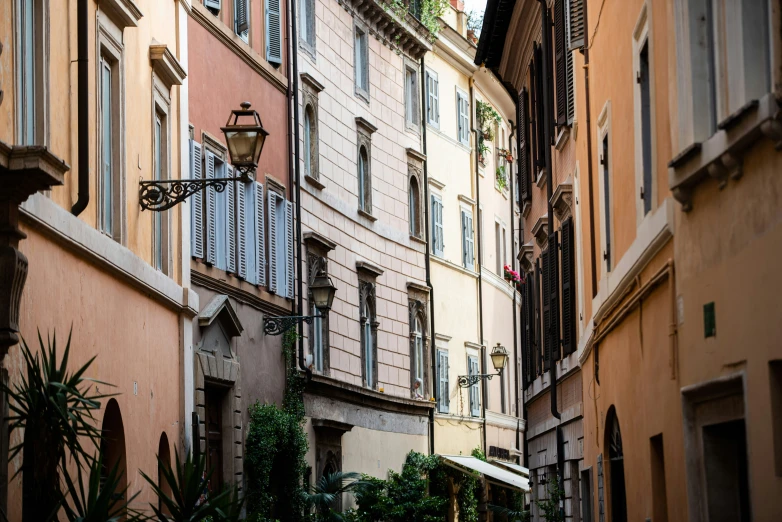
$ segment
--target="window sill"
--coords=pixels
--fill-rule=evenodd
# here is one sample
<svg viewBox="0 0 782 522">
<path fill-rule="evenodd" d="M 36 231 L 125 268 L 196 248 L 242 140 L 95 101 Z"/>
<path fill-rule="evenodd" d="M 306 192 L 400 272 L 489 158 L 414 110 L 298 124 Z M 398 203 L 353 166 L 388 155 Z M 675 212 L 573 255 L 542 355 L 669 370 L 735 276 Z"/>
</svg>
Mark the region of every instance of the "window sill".
<svg viewBox="0 0 782 522">
<path fill-rule="evenodd" d="M 357 86 L 355 86 L 354 91 L 355 96 L 362 100 L 368 105 L 369 105 L 370 101 L 370 97 L 369 93 Z"/>
<path fill-rule="evenodd" d="M 570 132 L 570 128 L 566 126 L 562 127 L 557 135 L 554 146 L 557 151 L 561 151 L 563 149 L 569 138 Z"/>
<path fill-rule="evenodd" d="M 305 175 L 304 178 L 307 182 L 315 187 L 320 190 L 323 190 L 326 186 L 316 178 L 309 175 Z"/>
<path fill-rule="evenodd" d="M 357 210 L 358 214 L 363 217 L 373 222 L 377 221 L 378 218 L 369 213 L 364 210 L 360 209 Z"/>
<path fill-rule="evenodd" d="M 721 189 L 726 186 L 729 178 L 738 180 L 743 174 L 743 156 L 752 146 L 765 137 L 773 142 L 777 150 L 782 150 L 782 123 L 777 117 L 780 107 L 773 94 L 769 93 L 759 100 L 747 104 L 724 120 L 718 126 L 718 131 L 702 143 L 693 143 L 669 162 L 669 186 L 675 199 L 682 205 L 682 209 L 686 212 L 692 209 L 692 197 L 695 186 L 709 178 L 717 180 Z"/>
<path fill-rule="evenodd" d="M 545 187 L 547 179 L 547 172 L 545 169 L 541 169 L 538 173 L 538 177 L 536 181 L 536 185 L 540 188 L 541 188 Z"/>
<path fill-rule="evenodd" d="M 426 245 L 427 244 L 425 240 L 419 237 L 412 234 L 409 236 L 411 241 L 416 242 L 420 244 Z"/>
<path fill-rule="evenodd" d="M 524 200 L 521 212 L 523 217 L 526 218 L 528 217 L 531 210 L 532 205 L 530 200 Z"/>
</svg>

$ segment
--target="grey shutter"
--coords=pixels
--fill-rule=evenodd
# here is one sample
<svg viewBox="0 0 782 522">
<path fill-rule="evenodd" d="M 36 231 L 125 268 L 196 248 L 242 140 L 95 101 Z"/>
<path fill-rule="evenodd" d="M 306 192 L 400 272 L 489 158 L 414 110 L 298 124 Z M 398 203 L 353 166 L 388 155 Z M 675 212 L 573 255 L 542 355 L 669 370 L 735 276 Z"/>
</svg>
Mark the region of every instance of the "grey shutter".
<svg viewBox="0 0 782 522">
<path fill-rule="evenodd" d="M 561 230 L 562 240 L 562 342 L 564 355 L 568 355 L 574 352 L 577 346 L 576 315 L 574 238 L 574 226 L 572 216 L 563 222 Z"/>
<path fill-rule="evenodd" d="M 554 17 L 555 39 L 554 43 L 555 51 L 556 94 L 556 122 L 558 126 L 567 125 L 567 101 L 568 97 L 567 92 L 567 78 L 566 49 L 564 0 L 555 0 L 554 7 Z"/>
<path fill-rule="evenodd" d="M 568 19 L 569 40 L 568 45 L 570 51 L 582 48 L 585 43 L 584 12 L 584 0 L 569 0 Z"/>
<path fill-rule="evenodd" d="M 269 231 L 268 235 L 269 239 L 269 290 L 273 293 L 277 293 L 278 289 L 277 250 L 277 246 L 278 225 L 276 217 L 276 200 L 278 196 L 273 190 L 268 190 L 268 213 Z"/>
<path fill-rule="evenodd" d="M 477 383 L 470 386 L 470 405 L 471 415 L 475 417 L 480 416 L 480 395 L 479 384 Z M 469 375 L 479 375 L 479 370 L 478 361 L 476 357 L 469 357 Z"/>
<path fill-rule="evenodd" d="M 525 202 L 531 201 L 532 192 L 531 189 L 530 153 L 528 110 L 529 97 L 527 89 L 523 88 L 521 92 L 518 105 L 519 111 L 518 119 L 519 123 L 518 129 L 519 137 L 518 166 L 521 200 Z"/>
<path fill-rule="evenodd" d="M 542 259 L 543 295 L 543 335 L 544 351 L 543 370 L 548 371 L 550 367 L 551 357 L 551 338 L 549 334 L 551 328 L 550 297 L 551 299 L 550 286 L 550 279 L 548 275 L 550 266 L 550 256 L 549 247 L 541 255 Z"/>
<path fill-rule="evenodd" d="M 204 216 L 203 199 L 203 195 L 202 191 L 197 191 L 193 196 L 190 203 L 191 209 L 191 257 L 204 259 L 204 225 L 203 220 Z M 191 177 L 194 179 L 201 179 L 203 175 L 203 166 L 202 149 L 201 145 L 193 140 L 190 140 L 190 163 Z"/>
<path fill-rule="evenodd" d="M 235 182 L 228 182 L 226 189 L 226 237 L 227 235 L 226 244 L 227 251 L 226 255 L 227 271 L 231 273 L 236 273 L 236 239 L 237 235 L 236 216 L 236 187 Z M 228 169 L 228 178 L 234 177 L 234 169 L 229 164 Z"/>
<path fill-rule="evenodd" d="M 449 353 L 438 349 L 437 369 L 438 381 L 438 411 L 442 413 L 449 413 L 449 400 L 448 357 Z"/>
<path fill-rule="evenodd" d="M 543 61 L 543 53 L 542 48 L 539 44 L 535 49 L 534 55 L 535 85 L 535 120 L 535 129 L 537 150 L 536 153 L 536 172 L 538 172 L 545 162 L 545 149 L 547 145 L 545 142 L 545 115 L 543 90 L 545 83 Z"/>
<path fill-rule="evenodd" d="M 535 297 L 536 293 L 534 287 L 536 280 L 534 276 L 534 272 L 530 272 L 525 276 L 524 293 L 523 297 L 524 301 L 522 313 L 524 320 L 524 327 L 523 338 L 525 351 L 524 358 L 524 375 L 526 378 L 525 389 L 535 378 L 535 359 L 534 355 L 537 349 L 535 342 Z"/>
<path fill-rule="evenodd" d="M 467 256 L 468 268 L 474 269 L 474 262 L 475 258 L 474 251 L 474 240 L 473 219 L 471 214 L 467 213 L 465 215 L 466 226 L 467 248 L 468 246 Z"/>
<path fill-rule="evenodd" d="M 575 91 L 574 80 L 573 57 L 573 53 L 569 51 L 566 51 L 566 65 L 567 111 L 567 124 L 570 126 L 575 118 Z"/>
<path fill-rule="evenodd" d="M 265 18 L 266 40 L 266 60 L 273 64 L 282 64 L 281 21 L 280 6 L 280 0 L 265 0 Z"/>
<path fill-rule="evenodd" d="M 237 273 L 240 278 L 247 279 L 247 250 L 246 246 L 247 232 L 247 220 L 246 197 L 247 185 L 242 182 L 236 182 L 236 198 L 237 206 L 236 210 L 237 250 Z"/>
<path fill-rule="evenodd" d="M 218 10 L 218 12 L 221 8 L 221 0 L 203 0 L 205 1 L 203 3 L 205 7 Z"/>
<path fill-rule="evenodd" d="M 548 273 L 550 297 L 550 343 L 551 347 L 550 351 L 552 363 L 560 359 L 560 341 L 559 318 L 559 268 L 558 233 L 554 232 L 553 237 L 549 238 L 549 249 L 550 253 L 549 260 L 549 271 Z"/>
<path fill-rule="evenodd" d="M 248 0 L 235 0 L 235 30 L 238 35 L 245 39 L 247 38 L 249 26 L 248 19 Z"/>
<path fill-rule="evenodd" d="M 439 128 L 439 82 L 436 76 L 433 80 L 433 94 L 434 106 L 433 104 L 434 120 Z"/>
<path fill-rule="evenodd" d="M 206 188 L 206 227 L 207 231 L 206 240 L 206 263 L 214 265 L 216 258 L 216 193 L 213 187 Z M 206 179 L 215 178 L 215 158 L 214 154 L 207 150 L 206 153 Z"/>
<path fill-rule="evenodd" d="M 431 195 L 432 205 L 432 221 L 433 225 L 432 234 L 432 241 L 434 254 L 438 256 L 443 256 L 443 232 L 442 209 L 442 202 L 440 198 L 435 195 Z"/>
<path fill-rule="evenodd" d="M 266 238 L 264 223 L 265 216 L 264 207 L 265 200 L 263 190 L 263 185 L 256 183 L 255 188 L 255 217 L 256 221 L 255 225 L 255 244 L 254 246 L 256 254 L 256 284 L 260 286 L 266 286 L 267 282 L 265 236 Z"/>
<path fill-rule="evenodd" d="M 468 267 L 468 241 L 467 236 L 466 217 L 466 213 L 463 209 L 461 212 L 461 231 L 462 241 L 463 263 L 463 267 Z"/>
<path fill-rule="evenodd" d="M 286 287 L 287 293 L 286 297 L 290 299 L 294 299 L 294 281 L 295 277 L 294 268 L 294 245 L 293 206 L 291 201 L 285 201 L 286 232 L 285 236 L 286 250 Z"/>
</svg>

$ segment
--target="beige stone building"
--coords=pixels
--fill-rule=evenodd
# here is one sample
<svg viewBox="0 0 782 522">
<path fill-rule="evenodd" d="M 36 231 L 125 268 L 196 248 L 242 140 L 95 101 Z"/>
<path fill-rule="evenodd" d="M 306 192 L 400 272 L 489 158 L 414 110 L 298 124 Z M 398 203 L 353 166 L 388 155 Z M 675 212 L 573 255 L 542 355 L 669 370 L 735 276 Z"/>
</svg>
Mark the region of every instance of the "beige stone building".
<svg viewBox="0 0 782 522">
<path fill-rule="evenodd" d="M 181 245 L 188 234 L 181 207 L 162 213 L 142 211 L 139 202 L 139 180 L 178 178 L 187 168 L 187 145 L 180 138 L 186 130 L 186 69 L 182 46 L 186 43 L 188 3 L 139 0 L 68 1 L 10 0 L 0 3 L 0 200 L 2 204 L 2 239 L 0 329 L 3 352 L 23 336 L 35 350 L 37 333 L 55 335 L 61 347 L 72 328 L 72 368 L 97 355 L 87 376 L 114 385 L 117 396 L 104 402 L 97 416 L 98 428 L 113 435 L 102 444 L 109 466 L 117 461 L 124 473 L 122 481 L 132 492 L 143 490 L 132 506 L 143 509 L 152 498 L 137 470 L 157 476 L 156 454 L 171 455 L 175 445 L 181 447 L 183 412 L 181 355 L 190 344 L 189 322 L 198 309 L 198 297 L 189 290 L 189 260 Z M 12 463 L 3 462 L 3 498 L 7 492 L 9 520 L 20 520 L 21 483 L 18 477 L 6 486 L 5 482 L 21 465 L 21 456 Z M 18 348 L 12 347 L 2 364 L 11 383 L 17 383 L 24 362 Z M 20 433 L 12 433 L 10 444 L 20 443 Z M 8 455 L 6 438 L 0 454 Z"/>
</svg>

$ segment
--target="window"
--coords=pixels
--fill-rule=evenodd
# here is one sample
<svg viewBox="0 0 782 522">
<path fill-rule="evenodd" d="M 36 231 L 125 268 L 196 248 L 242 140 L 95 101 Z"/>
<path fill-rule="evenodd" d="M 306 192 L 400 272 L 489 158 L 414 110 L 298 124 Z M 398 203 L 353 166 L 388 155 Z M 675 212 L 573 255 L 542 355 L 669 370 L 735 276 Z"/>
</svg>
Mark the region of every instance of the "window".
<svg viewBox="0 0 782 522">
<path fill-rule="evenodd" d="M 18 93 L 18 142 L 23 145 L 42 145 L 45 141 L 46 108 L 45 87 L 48 70 L 47 60 L 48 34 L 44 27 L 44 21 L 47 16 L 48 2 L 37 0 L 18 0 Z"/>
<path fill-rule="evenodd" d="M 317 136 L 315 126 L 315 118 L 312 106 L 308 105 L 305 109 L 304 120 L 304 161 L 305 175 L 318 179 L 320 173 L 316 173 L 317 161 Z"/>
<path fill-rule="evenodd" d="M 469 145 L 470 129 L 470 114 L 469 101 L 467 95 L 461 91 L 457 89 L 457 135 L 459 142 L 465 145 Z"/>
<path fill-rule="evenodd" d="M 410 234 L 415 237 L 419 238 L 423 235 L 421 225 L 423 220 L 421 218 L 420 192 L 418 180 L 414 174 L 409 177 L 409 194 L 408 196 L 409 212 Z"/>
<path fill-rule="evenodd" d="M 603 256 L 605 263 L 606 271 L 610 272 L 612 268 L 611 235 L 611 182 L 609 156 L 609 146 L 608 135 L 605 135 L 600 143 L 601 151 L 600 160 L 602 164 L 602 177 L 603 207 L 604 249 Z"/>
<path fill-rule="evenodd" d="M 568 49 L 566 29 L 566 14 L 565 4 L 570 0 L 555 0 L 553 13 L 554 17 L 554 28 L 555 38 L 554 45 L 555 49 L 556 97 L 556 123 L 560 126 L 568 125 L 569 110 L 569 106 L 568 102 L 572 99 L 570 92 L 572 76 L 572 56 Z"/>
<path fill-rule="evenodd" d="M 561 246 L 562 264 L 561 268 L 562 284 L 562 346 L 564 355 L 566 356 L 576 351 L 577 345 L 576 321 L 577 317 L 576 311 L 575 274 L 575 257 L 574 253 L 575 243 L 573 218 L 569 217 L 561 224 Z"/>
<path fill-rule="evenodd" d="M 213 13 L 216 17 L 218 15 L 221 9 L 221 0 L 203 0 L 203 5 Z"/>
<path fill-rule="evenodd" d="M 500 389 L 501 409 L 501 413 L 505 414 L 506 413 L 506 384 L 507 386 L 506 373 L 504 372 L 499 375 L 500 379 Z"/>
<path fill-rule="evenodd" d="M 474 236 L 472 212 L 462 208 L 461 213 L 462 241 L 463 266 L 471 270 L 474 270 Z"/>
<path fill-rule="evenodd" d="M 112 236 L 113 229 L 114 207 L 114 187 L 113 172 L 114 156 L 112 135 L 113 131 L 112 120 L 112 68 L 106 60 L 102 59 L 100 65 L 100 106 L 101 172 L 102 187 L 101 196 L 101 230 Z"/>
<path fill-rule="evenodd" d="M 369 161 L 367 151 L 365 147 L 361 147 L 359 151 L 358 174 L 358 187 L 359 209 L 365 212 L 369 212 L 371 197 L 371 185 L 369 179 Z"/>
<path fill-rule="evenodd" d="M 771 413 L 775 469 L 776 477 L 782 477 L 782 360 L 773 360 L 769 362 L 771 397 Z"/>
<path fill-rule="evenodd" d="M 300 41 L 305 49 L 311 54 L 314 54 L 316 42 L 316 37 L 315 30 L 316 26 L 315 17 L 315 9 L 314 0 L 300 0 L 299 4 L 300 8 Z"/>
<path fill-rule="evenodd" d="M 496 258 L 496 273 L 502 278 L 504 274 L 504 267 L 507 263 L 506 258 L 506 241 L 507 239 L 505 226 L 498 222 L 495 222 L 495 244 L 496 250 L 495 254 Z"/>
<path fill-rule="evenodd" d="M 281 19 L 280 0 L 265 0 L 265 17 L 266 39 L 266 60 L 273 65 L 278 66 L 282 64 L 282 48 Z"/>
<path fill-rule="evenodd" d="M 234 0 L 234 28 L 235 32 L 241 39 L 247 43 L 249 43 L 249 0 Z"/>
<path fill-rule="evenodd" d="M 642 170 L 640 196 L 643 207 L 643 216 L 651 211 L 653 190 L 651 118 L 651 94 L 649 56 L 649 44 L 647 40 L 643 45 L 639 54 L 638 88 L 640 92 L 641 148 L 641 162 Z"/>
<path fill-rule="evenodd" d="M 443 216 L 443 205 L 441 197 L 435 194 L 431 194 L 431 201 L 432 237 L 431 244 L 434 255 L 441 257 L 444 255 L 444 239 Z"/>
<path fill-rule="evenodd" d="M 355 61 L 354 65 L 355 83 L 355 93 L 369 103 L 369 67 L 368 44 L 368 40 L 366 31 L 360 27 L 356 25 L 354 37 L 354 45 Z"/>
<path fill-rule="evenodd" d="M 407 129 L 418 130 L 420 116 L 419 115 L 418 107 L 419 94 L 417 74 L 415 67 L 409 65 L 405 65 L 405 120 Z"/>
<path fill-rule="evenodd" d="M 377 388 L 377 331 L 378 323 L 376 317 L 375 284 L 373 281 L 359 280 L 360 328 L 361 348 L 362 370 L 362 380 L 365 387 L 372 389 Z"/>
<path fill-rule="evenodd" d="M 204 241 L 205 237 L 204 222 L 203 191 L 197 191 L 193 195 L 189 203 L 191 212 L 191 256 L 198 259 L 203 259 L 205 256 Z M 203 160 L 202 145 L 193 140 L 190 140 L 190 174 L 192 179 L 203 179 Z"/>
<path fill-rule="evenodd" d="M 480 394 L 479 383 L 475 383 L 469 387 L 469 397 L 470 415 L 474 417 L 480 417 Z M 479 375 L 480 373 L 478 357 L 476 356 L 468 356 L 468 375 L 471 376 Z"/>
<path fill-rule="evenodd" d="M 294 265 L 293 210 L 292 203 L 288 201 L 278 192 L 274 190 L 267 190 L 268 203 L 269 245 L 269 290 L 273 293 L 290 299 L 294 298 Z"/>
<path fill-rule="evenodd" d="M 581 506 L 582 522 L 593 522 L 593 517 L 592 498 L 591 469 L 588 469 L 581 471 L 581 478 L 580 482 L 581 490 Z"/>
<path fill-rule="evenodd" d="M 426 122 L 436 128 L 439 128 L 439 86 L 438 77 L 435 72 L 427 70 L 426 73 Z"/>
<path fill-rule="evenodd" d="M 165 124 L 165 116 L 156 112 L 154 124 L 154 159 L 154 180 L 161 180 L 166 179 L 165 168 L 167 161 L 167 131 Z M 153 224 L 153 266 L 157 269 L 167 273 L 168 271 L 166 254 L 168 249 L 167 246 L 168 239 L 164 229 L 164 219 L 168 219 L 168 214 L 163 212 L 152 212 Z"/>
<path fill-rule="evenodd" d="M 425 364 L 424 345 L 423 329 L 420 316 L 415 316 L 411 337 L 411 342 L 413 350 L 413 385 L 419 382 L 419 387 L 415 390 L 416 398 L 423 398 L 423 394 L 425 390 L 424 385 Z"/>
<path fill-rule="evenodd" d="M 702 141 L 712 135 L 717 129 L 717 125 L 752 100 L 756 100 L 771 90 L 769 30 L 771 14 L 768 0 L 689 0 L 676 11 L 680 18 L 687 17 L 677 25 L 683 45 L 678 46 L 682 99 L 688 100 L 680 114 L 683 127 L 693 126 L 692 130 L 681 134 L 692 136 L 692 141 Z"/>
<path fill-rule="evenodd" d="M 328 314 L 323 314 L 321 310 L 314 305 L 311 293 L 308 297 L 311 314 L 314 318 L 309 330 L 310 334 L 310 348 L 312 356 L 312 367 L 315 372 L 324 373 L 328 372 L 328 349 L 329 331 Z M 328 275 L 327 258 L 319 252 L 314 252 L 308 249 L 308 256 L 307 254 L 309 279 L 308 285 L 312 284 L 319 275 Z"/>
<path fill-rule="evenodd" d="M 653 520 L 660 522 L 668 522 L 667 509 L 667 501 L 663 434 L 659 434 L 650 438 L 651 470 L 651 486 L 652 512 Z"/>
<path fill-rule="evenodd" d="M 120 80 L 119 52 L 113 45 L 107 44 L 105 35 L 99 34 L 100 50 L 98 65 L 98 87 L 99 91 L 98 112 L 99 189 L 98 222 L 100 230 L 120 243 L 123 239 L 123 181 L 121 155 L 122 132 L 121 119 L 122 103 L 120 99 Z"/>
<path fill-rule="evenodd" d="M 437 373 L 438 390 L 437 399 L 437 411 L 441 413 L 449 413 L 449 396 L 450 392 L 449 381 L 449 364 L 448 359 L 449 355 L 447 351 L 443 350 L 437 350 L 437 365 L 436 369 Z"/>
<path fill-rule="evenodd" d="M 304 72 L 301 76 L 301 87 L 303 114 L 303 155 L 305 179 L 310 183 L 321 189 L 325 187 L 320 182 L 319 153 L 319 123 L 318 119 L 319 93 L 324 86 L 308 74 Z M 300 0 L 306 2 L 312 0 Z"/>
</svg>

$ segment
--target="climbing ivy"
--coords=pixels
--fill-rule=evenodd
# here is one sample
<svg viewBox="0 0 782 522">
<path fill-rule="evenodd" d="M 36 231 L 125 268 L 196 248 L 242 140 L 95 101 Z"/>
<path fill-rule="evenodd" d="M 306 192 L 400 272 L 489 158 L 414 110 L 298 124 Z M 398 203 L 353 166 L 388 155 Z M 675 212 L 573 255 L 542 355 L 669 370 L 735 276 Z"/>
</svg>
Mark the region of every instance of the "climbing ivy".
<svg viewBox="0 0 782 522">
<path fill-rule="evenodd" d="M 421 10 L 419 20 L 427 29 L 429 33 L 428 40 L 432 43 L 438 38 L 440 27 L 438 19 L 443 15 L 450 4 L 448 0 L 419 0 L 421 3 Z M 387 4 L 387 9 L 395 15 L 400 20 L 405 20 L 407 14 L 410 8 L 410 4 L 416 0 L 388 0 Z M 397 45 L 399 40 L 399 36 L 397 36 Z"/>
<path fill-rule="evenodd" d="M 282 522 L 300 522 L 305 520 L 303 479 L 307 466 L 305 458 L 308 447 L 307 437 L 304 428 L 304 406 L 303 402 L 304 380 L 296 370 L 293 356 L 298 337 L 295 331 L 289 330 L 283 338 L 283 354 L 286 365 L 286 384 L 282 408 L 275 405 L 255 403 L 250 408 L 250 422 L 245 450 L 248 474 L 246 495 L 249 521 L 260 522 L 278 520 Z"/>
<path fill-rule="evenodd" d="M 543 517 L 548 522 L 565 522 L 564 513 L 560 505 L 564 498 L 564 492 L 560 486 L 558 478 L 555 477 L 549 480 L 548 491 L 548 498 L 543 500 L 538 500 L 535 502 Z"/>
</svg>

